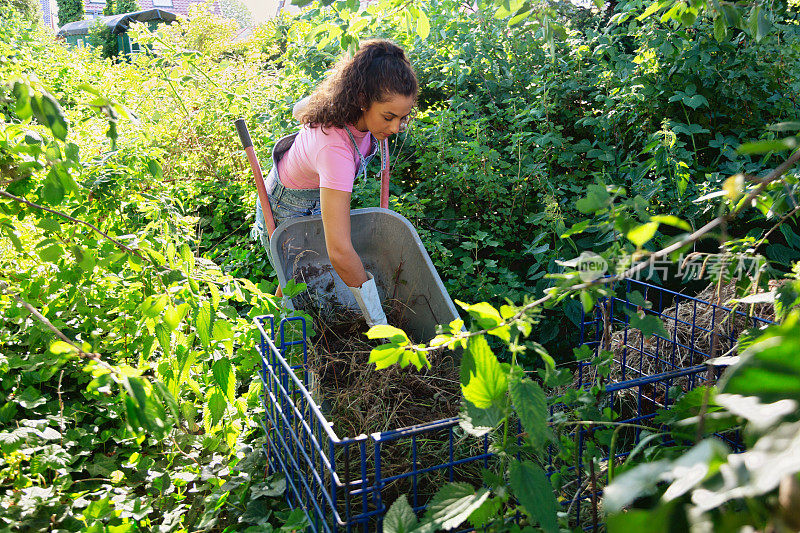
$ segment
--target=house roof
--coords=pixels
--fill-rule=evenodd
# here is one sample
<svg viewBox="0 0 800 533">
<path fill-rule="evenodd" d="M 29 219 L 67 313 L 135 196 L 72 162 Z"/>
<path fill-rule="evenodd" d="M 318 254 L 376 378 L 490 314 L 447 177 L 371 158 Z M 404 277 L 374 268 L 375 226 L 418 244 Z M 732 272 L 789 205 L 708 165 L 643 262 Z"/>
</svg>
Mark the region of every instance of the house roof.
<svg viewBox="0 0 800 533">
<path fill-rule="evenodd" d="M 176 20 L 177 16 L 171 12 L 159 9 L 151 9 L 140 11 L 97 18 L 93 19 L 77 21 L 66 24 L 59 29 L 57 33 L 58 38 L 73 35 L 87 35 L 90 28 L 99 22 L 110 28 L 113 34 L 117 34 L 126 32 L 132 22 L 145 22 L 155 20 L 161 20 L 169 22 Z"/>
</svg>

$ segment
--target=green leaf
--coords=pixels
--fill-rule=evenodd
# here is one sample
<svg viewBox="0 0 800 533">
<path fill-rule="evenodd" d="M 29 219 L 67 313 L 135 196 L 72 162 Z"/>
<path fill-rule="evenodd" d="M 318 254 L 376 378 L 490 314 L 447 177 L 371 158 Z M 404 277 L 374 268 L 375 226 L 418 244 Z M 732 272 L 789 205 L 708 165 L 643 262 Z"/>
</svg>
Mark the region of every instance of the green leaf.
<svg viewBox="0 0 800 533">
<path fill-rule="evenodd" d="M 148 169 L 152 176 L 157 180 L 163 179 L 163 171 L 159 163 L 154 159 L 150 159 L 147 164 L 148 165 Z"/>
<path fill-rule="evenodd" d="M 557 504 L 553 489 L 544 472 L 539 466 L 530 461 L 519 461 L 515 460 L 510 463 L 509 474 L 509 480 L 515 495 L 529 516 L 541 526 L 542 530 L 548 533 L 558 533 L 557 510 Z"/>
<path fill-rule="evenodd" d="M 728 36 L 728 28 L 725 17 L 723 15 L 719 15 L 714 18 L 714 36 L 717 41 L 720 42 L 727 40 Z"/>
<path fill-rule="evenodd" d="M 48 173 L 43 186 L 42 193 L 42 197 L 44 201 L 51 205 L 60 205 L 63 201 L 66 192 L 63 183 L 54 169 L 51 169 Z"/>
<path fill-rule="evenodd" d="M 800 315 L 795 311 L 780 326 L 770 326 L 761 337 L 742 353 L 739 362 L 728 369 L 722 376 L 719 386 L 720 393 L 736 394 L 758 398 L 760 402 L 766 404 L 785 399 L 800 401 L 800 360 L 797 356 L 800 351 Z"/>
<path fill-rule="evenodd" d="M 171 331 L 167 325 L 160 321 L 155 328 L 155 334 L 164 354 L 168 356 L 171 354 Z"/>
<path fill-rule="evenodd" d="M 154 318 L 159 316 L 168 302 L 168 295 L 155 295 L 147 297 L 141 305 L 140 310 L 143 316 L 149 318 Z"/>
<path fill-rule="evenodd" d="M 634 290 L 629 293 L 627 298 L 629 302 L 635 306 L 640 307 L 645 309 L 649 309 L 652 305 L 649 301 L 645 299 L 641 292 Z"/>
<path fill-rule="evenodd" d="M 169 410 L 176 422 L 180 417 L 178 404 L 174 397 L 169 391 L 164 384 L 159 381 L 156 381 L 152 384 L 155 391 L 159 396 L 161 401 Z"/>
<path fill-rule="evenodd" d="M 378 370 L 386 368 L 399 362 L 405 349 L 394 344 L 383 344 L 371 350 L 368 362 L 371 363 L 375 363 Z"/>
<path fill-rule="evenodd" d="M 197 333 L 203 347 L 209 348 L 212 331 L 212 324 L 211 301 L 206 300 L 197 308 L 196 323 L 196 327 Z"/>
<path fill-rule="evenodd" d="M 651 222 L 656 222 L 660 224 L 666 224 L 687 231 L 691 231 L 692 229 L 688 222 L 685 221 L 676 216 L 672 215 L 658 215 L 651 217 Z"/>
<path fill-rule="evenodd" d="M 235 395 L 235 371 L 229 359 L 225 358 L 216 361 L 212 367 L 212 372 L 216 385 L 222 390 L 229 402 L 233 403 Z"/>
<path fill-rule="evenodd" d="M 662 5 L 660 1 L 655 1 L 640 15 L 637 18 L 637 20 L 641 21 L 655 13 L 660 9 Z"/>
<path fill-rule="evenodd" d="M 410 340 L 404 331 L 393 326 L 387 325 L 375 325 L 368 330 L 366 334 L 369 339 L 378 339 L 385 338 L 389 339 L 392 344 L 399 346 L 403 346 L 410 343 Z"/>
<path fill-rule="evenodd" d="M 481 506 L 474 510 L 468 519 L 470 524 L 477 530 L 484 528 L 499 518 L 500 513 L 507 498 L 508 497 L 491 497 L 485 500 Z"/>
<path fill-rule="evenodd" d="M 15 111 L 20 120 L 24 121 L 28 119 L 32 116 L 31 97 L 33 93 L 31 88 L 27 83 L 21 82 L 15 82 L 12 91 L 15 98 Z"/>
<path fill-rule="evenodd" d="M 63 249 L 57 244 L 52 244 L 38 252 L 39 257 L 44 261 L 54 263 L 60 259 L 63 254 Z"/>
<path fill-rule="evenodd" d="M 65 341 L 59 340 L 54 342 L 50 346 L 50 352 L 56 355 L 60 355 L 66 353 L 75 353 L 79 350 Z"/>
<path fill-rule="evenodd" d="M 546 397 L 540 386 L 535 382 L 527 378 L 521 379 L 512 379 L 509 386 L 509 390 L 514 407 L 530 440 L 537 449 L 541 449 L 550 437 L 550 431 L 548 425 L 549 412 Z"/>
<path fill-rule="evenodd" d="M 637 226 L 628 232 L 626 236 L 633 244 L 640 248 L 652 239 L 658 229 L 659 223 L 651 221 Z"/>
<path fill-rule="evenodd" d="M 224 320 L 216 320 L 212 328 L 212 338 L 217 341 L 222 343 L 226 348 L 226 350 L 229 355 L 233 355 L 233 330 L 231 324 Z"/>
<path fill-rule="evenodd" d="M 416 531 L 420 533 L 454 529 L 464 522 L 474 510 L 480 507 L 490 494 L 489 489 L 481 488 L 476 492 L 474 487 L 466 483 L 450 483 L 438 491 L 429 505 L 421 525 Z"/>
<path fill-rule="evenodd" d="M 594 356 L 591 346 L 584 344 L 576 348 L 573 349 L 573 353 L 576 361 L 584 361 Z"/>
<path fill-rule="evenodd" d="M 413 364 L 418 371 L 425 367 L 425 366 L 430 367 L 431 365 L 424 352 L 406 348 L 402 353 L 399 364 L 401 368 L 406 368 L 409 364 Z"/>
<path fill-rule="evenodd" d="M 22 407 L 26 409 L 33 409 L 47 402 L 46 398 L 41 395 L 37 389 L 32 386 L 27 386 L 16 398 L 16 402 Z"/>
<path fill-rule="evenodd" d="M 152 397 L 152 388 L 145 379 L 133 376 L 124 378 L 122 384 L 127 393 L 125 400 L 130 425 L 135 429 L 139 427 L 154 434 L 156 437 L 160 437 L 165 429 L 165 422 L 166 414 L 161 403 Z"/>
<path fill-rule="evenodd" d="M 587 196 L 578 200 L 575 205 L 578 210 L 583 214 L 593 214 L 602 209 L 608 207 L 611 198 L 605 186 L 595 185 L 589 185 L 587 188 Z"/>
<path fill-rule="evenodd" d="M 699 94 L 694 95 L 685 97 L 682 100 L 684 104 L 690 107 L 694 110 L 704 105 L 708 108 L 708 103 L 707 99 L 703 96 Z"/>
<path fill-rule="evenodd" d="M 487 329 L 489 334 L 496 336 L 507 342 L 510 342 L 510 326 L 495 327 L 502 323 L 503 319 L 498 310 L 486 302 L 482 302 L 470 305 L 457 300 L 455 302 L 466 311 L 468 311 L 482 329 Z"/>
<path fill-rule="evenodd" d="M 62 109 L 60 105 L 54 97 L 48 93 L 44 92 L 39 96 L 34 96 L 31 100 L 31 105 L 34 115 L 39 122 L 49 128 L 55 137 L 62 141 L 66 140 L 67 130 L 67 123 Z"/>
<path fill-rule="evenodd" d="M 99 500 L 92 501 L 86 508 L 83 513 L 83 515 L 87 520 L 94 521 L 101 519 L 109 515 L 114 511 L 114 507 L 110 502 L 110 496 L 107 496 Z"/>
<path fill-rule="evenodd" d="M 486 409 L 505 397 L 508 386 L 507 376 L 496 357 L 492 352 L 486 340 L 481 334 L 470 338 L 467 344 L 467 348 L 462 357 L 462 377 L 466 377 L 466 382 L 462 382 L 462 391 L 465 398 L 479 408 Z"/>
<path fill-rule="evenodd" d="M 418 521 L 416 516 L 413 510 L 409 504 L 406 495 L 400 495 L 391 506 L 387 512 L 384 519 L 383 528 L 384 533 L 410 533 Z"/>
<path fill-rule="evenodd" d="M 590 225 L 590 220 L 585 220 L 575 224 L 569 229 L 565 232 L 560 235 L 560 238 L 563 239 L 567 238 L 575 234 L 581 233 L 588 229 Z"/>
<path fill-rule="evenodd" d="M 250 497 L 253 499 L 264 497 L 273 498 L 281 496 L 285 493 L 286 487 L 286 479 L 280 475 L 274 474 L 264 482 L 252 485 L 250 493 Z"/>
<path fill-rule="evenodd" d="M 742 144 L 738 149 L 739 153 L 747 155 L 764 153 L 778 151 L 792 150 L 798 146 L 798 141 L 797 137 L 788 137 L 788 138 L 758 141 Z"/>
<path fill-rule="evenodd" d="M 430 24 L 427 15 L 423 11 L 419 11 L 418 14 L 416 31 L 421 40 L 426 40 L 430 32 Z"/>
<path fill-rule="evenodd" d="M 630 313 L 630 326 L 641 331 L 645 338 L 649 339 L 654 333 L 666 339 L 670 339 L 670 336 L 665 327 L 661 319 L 657 316 L 648 314 L 643 317 L 636 313 Z"/>
<path fill-rule="evenodd" d="M 180 323 L 185 317 L 188 311 L 189 305 L 184 303 L 177 306 L 169 306 L 164 310 L 163 319 L 164 321 L 171 330 L 175 330 L 179 328 Z"/>
<path fill-rule="evenodd" d="M 766 10 L 760 8 L 757 15 L 756 30 L 756 41 L 759 42 L 768 34 L 772 27 L 772 23 L 766 19 Z"/>
<path fill-rule="evenodd" d="M 224 395 L 217 389 L 213 389 L 208 397 L 206 407 L 206 411 L 209 416 L 208 421 L 208 427 L 205 429 L 209 430 L 217 425 L 222 418 L 227 407 L 227 402 Z"/>
<path fill-rule="evenodd" d="M 475 406 L 470 401 L 463 400 L 459 423 L 462 428 L 467 433 L 476 437 L 481 437 L 496 427 L 505 419 L 505 415 L 502 409 L 497 406 L 492 406 L 486 409 L 482 409 Z"/>
<path fill-rule="evenodd" d="M 782 244 L 777 243 L 768 245 L 765 249 L 766 255 L 771 261 L 777 263 L 790 267 L 794 261 L 800 259 L 800 253 L 797 249 L 790 248 Z"/>
</svg>

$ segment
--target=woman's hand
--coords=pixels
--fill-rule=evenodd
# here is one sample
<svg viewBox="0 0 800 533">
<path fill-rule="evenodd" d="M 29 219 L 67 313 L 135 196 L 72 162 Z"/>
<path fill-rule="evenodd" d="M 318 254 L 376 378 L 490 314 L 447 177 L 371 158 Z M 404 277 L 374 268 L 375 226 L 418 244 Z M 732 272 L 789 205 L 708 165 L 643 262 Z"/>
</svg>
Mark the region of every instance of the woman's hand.
<svg viewBox="0 0 800 533">
<path fill-rule="evenodd" d="M 366 282 L 368 278 L 360 258 L 354 249 L 351 240 L 350 207 L 351 193 L 328 188 L 320 187 L 321 210 L 327 251 L 332 265 L 345 284 L 350 287 L 360 287 Z"/>
</svg>

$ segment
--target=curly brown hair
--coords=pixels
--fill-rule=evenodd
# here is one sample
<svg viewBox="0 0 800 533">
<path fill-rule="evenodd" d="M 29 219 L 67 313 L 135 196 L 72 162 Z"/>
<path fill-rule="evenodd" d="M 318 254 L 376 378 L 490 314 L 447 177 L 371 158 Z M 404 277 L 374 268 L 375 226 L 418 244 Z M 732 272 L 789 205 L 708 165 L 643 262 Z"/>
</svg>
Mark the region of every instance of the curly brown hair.
<svg viewBox="0 0 800 533">
<path fill-rule="evenodd" d="M 403 49 L 391 41 L 379 39 L 362 41 L 360 47 L 352 58 L 345 56 L 338 61 L 332 72 L 317 88 L 311 96 L 308 103 L 298 116 L 300 122 L 315 127 L 337 127 L 342 128 L 347 124 L 354 124 L 360 119 L 364 108 L 368 108 L 372 103 L 385 101 L 391 95 L 412 96 L 416 98 L 418 91 L 418 83 L 416 75 Z"/>
</svg>

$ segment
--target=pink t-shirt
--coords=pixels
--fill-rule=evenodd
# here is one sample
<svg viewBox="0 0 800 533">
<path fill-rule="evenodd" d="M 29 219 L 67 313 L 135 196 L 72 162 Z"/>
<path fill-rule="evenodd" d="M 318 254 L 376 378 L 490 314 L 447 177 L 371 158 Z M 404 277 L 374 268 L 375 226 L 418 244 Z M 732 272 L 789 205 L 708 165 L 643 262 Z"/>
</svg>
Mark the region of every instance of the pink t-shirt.
<svg viewBox="0 0 800 533">
<path fill-rule="evenodd" d="M 347 125 L 359 148 L 360 153 L 357 162 L 353 145 L 344 128 L 327 127 L 323 128 L 304 125 L 288 151 L 278 163 L 278 173 L 284 186 L 291 189 L 310 189 L 322 187 L 348 192 L 352 192 L 355 174 L 362 156 L 369 154 L 371 147 L 371 136 L 368 132 L 361 132 L 351 125 Z"/>
</svg>

